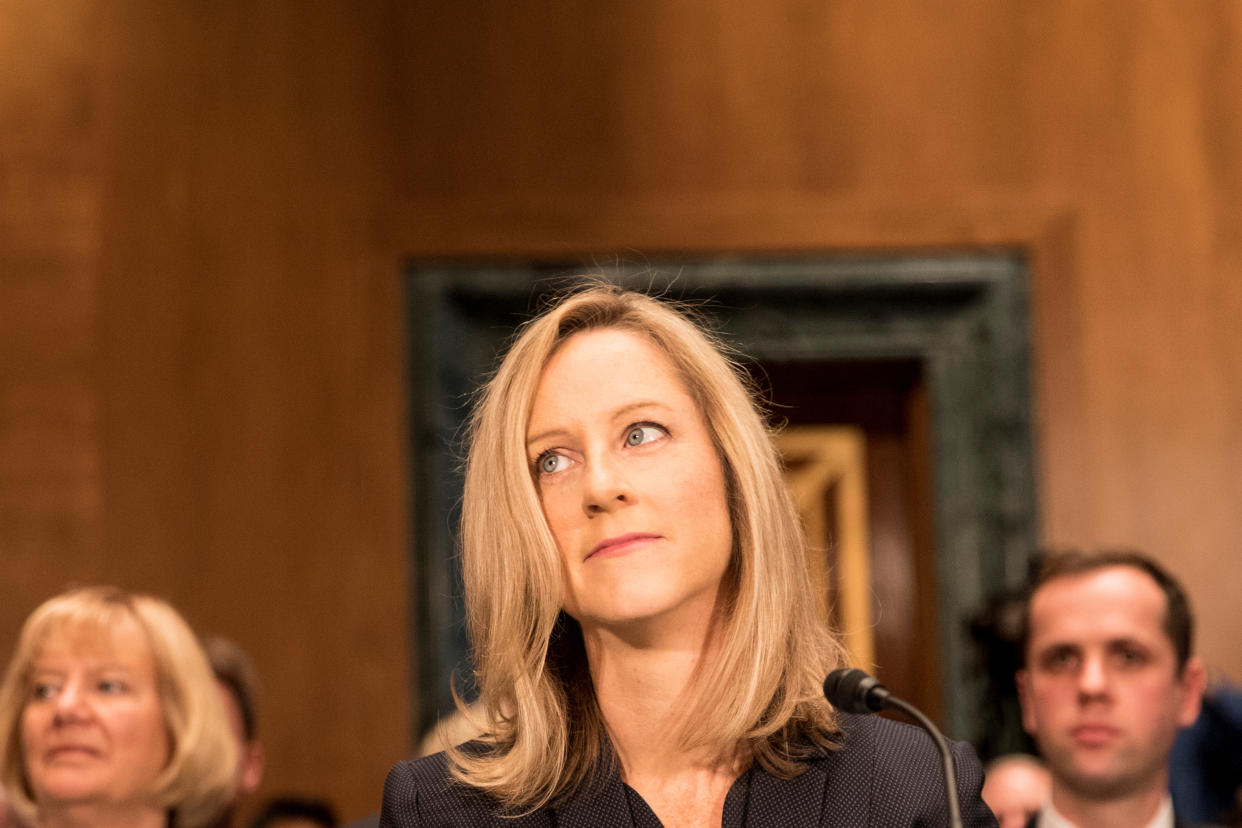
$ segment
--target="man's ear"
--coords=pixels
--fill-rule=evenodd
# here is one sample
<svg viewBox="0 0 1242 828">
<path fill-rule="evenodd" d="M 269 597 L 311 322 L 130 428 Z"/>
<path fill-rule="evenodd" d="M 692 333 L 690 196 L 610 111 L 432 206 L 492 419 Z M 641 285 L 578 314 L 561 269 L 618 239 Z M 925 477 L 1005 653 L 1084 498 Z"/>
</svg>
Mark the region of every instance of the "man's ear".
<svg viewBox="0 0 1242 828">
<path fill-rule="evenodd" d="M 1206 669 L 1201 659 L 1197 657 L 1190 657 L 1187 661 L 1178 680 L 1182 695 L 1181 705 L 1178 711 L 1177 720 L 1179 727 L 1189 727 L 1198 717 L 1206 684 Z"/>
<path fill-rule="evenodd" d="M 242 770 L 239 782 L 239 792 L 248 794 L 253 792 L 259 788 L 265 769 L 266 760 L 264 746 L 257 740 L 253 740 L 246 743 L 241 760 Z"/>
<path fill-rule="evenodd" d="M 1029 734 L 1033 736 L 1035 732 L 1035 718 L 1033 712 L 1033 706 L 1031 698 L 1031 690 L 1029 686 L 1030 678 L 1029 671 L 1024 668 L 1016 671 L 1014 678 L 1016 689 L 1022 712 L 1022 722 L 1024 730 Z"/>
</svg>

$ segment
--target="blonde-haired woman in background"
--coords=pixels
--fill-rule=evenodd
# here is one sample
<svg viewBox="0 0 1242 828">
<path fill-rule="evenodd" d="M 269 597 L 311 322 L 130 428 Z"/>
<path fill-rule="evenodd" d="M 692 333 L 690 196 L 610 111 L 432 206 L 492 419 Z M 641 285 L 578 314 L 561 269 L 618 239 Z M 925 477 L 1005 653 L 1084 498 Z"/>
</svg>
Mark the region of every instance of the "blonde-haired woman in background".
<svg viewBox="0 0 1242 828">
<path fill-rule="evenodd" d="M 822 678 L 843 662 L 843 650 L 816 617 L 806 575 L 804 542 L 768 430 L 744 373 L 686 312 L 646 295 L 592 282 L 526 325 L 478 399 L 470 425 L 461 535 L 467 614 L 480 691 L 480 740 L 393 769 L 386 784 L 381 826 L 455 825 L 816 826 L 848 821 L 887 826 L 946 823 L 938 756 L 922 732 L 878 719 L 838 714 L 822 697 Z M 993 824 L 979 797 L 980 769 L 968 747 L 956 747 L 967 824 Z"/>
<path fill-rule="evenodd" d="M 107 587 L 88 587 L 70 590 L 43 603 L 27 619 L 0 688 L 0 780 L 16 812 L 34 828 L 77 826 L 144 828 L 198 828 L 210 824 L 232 798 L 238 758 L 219 690 L 196 636 L 177 612 L 163 600 Z"/>
</svg>

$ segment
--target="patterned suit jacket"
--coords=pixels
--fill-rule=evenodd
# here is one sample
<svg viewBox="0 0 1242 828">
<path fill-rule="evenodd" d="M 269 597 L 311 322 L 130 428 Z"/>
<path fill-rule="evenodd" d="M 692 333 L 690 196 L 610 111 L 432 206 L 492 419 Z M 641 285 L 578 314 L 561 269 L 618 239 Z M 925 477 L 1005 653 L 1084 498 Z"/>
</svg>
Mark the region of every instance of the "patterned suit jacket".
<svg viewBox="0 0 1242 828">
<path fill-rule="evenodd" d="M 930 738 L 919 728 L 876 717 L 838 714 L 844 737 L 843 747 L 810 762 L 804 772 L 793 780 L 780 780 L 755 766 L 739 823 L 749 828 L 899 828 L 903 826 L 946 827 L 948 818 L 940 758 Z M 637 820 L 631 817 L 632 794 L 615 774 L 588 793 L 577 794 L 556 808 L 549 807 L 519 818 L 501 816 L 493 801 L 450 780 L 443 752 L 415 761 L 398 763 L 386 778 L 380 828 L 643 828 L 653 817 Z M 980 798 L 983 774 L 974 751 L 967 743 L 951 743 L 963 823 L 968 828 L 996 826 L 995 818 Z"/>
</svg>

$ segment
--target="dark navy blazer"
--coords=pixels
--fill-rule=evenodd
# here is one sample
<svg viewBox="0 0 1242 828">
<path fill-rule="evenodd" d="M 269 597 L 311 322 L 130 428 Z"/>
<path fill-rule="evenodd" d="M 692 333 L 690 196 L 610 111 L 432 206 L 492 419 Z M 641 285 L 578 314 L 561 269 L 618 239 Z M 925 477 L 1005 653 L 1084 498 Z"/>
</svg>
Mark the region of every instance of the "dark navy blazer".
<svg viewBox="0 0 1242 828">
<path fill-rule="evenodd" d="M 748 828 L 818 828 L 823 825 L 844 828 L 919 826 L 941 828 L 949 823 L 940 758 L 930 738 L 918 728 L 875 716 L 838 715 L 844 737 L 842 748 L 810 761 L 805 772 L 791 780 L 778 779 L 756 766 L 751 771 L 740 824 Z M 651 823 L 644 817 L 637 826 L 631 814 L 636 795 L 614 774 L 589 791 L 577 794 L 556 808 L 548 807 L 519 818 L 502 816 L 494 801 L 450 779 L 445 754 L 439 753 L 419 760 L 397 763 L 386 778 L 380 828 L 638 828 Z M 980 797 L 983 774 L 974 750 L 967 743 L 951 743 L 963 823 L 968 828 L 996 826 L 995 818 Z"/>
</svg>

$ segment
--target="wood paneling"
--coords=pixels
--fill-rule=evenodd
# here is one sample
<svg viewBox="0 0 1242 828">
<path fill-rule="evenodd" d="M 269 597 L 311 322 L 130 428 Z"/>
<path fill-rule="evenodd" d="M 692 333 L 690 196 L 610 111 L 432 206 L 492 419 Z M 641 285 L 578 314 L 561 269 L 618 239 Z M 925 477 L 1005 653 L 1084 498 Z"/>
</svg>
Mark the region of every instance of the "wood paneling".
<svg viewBox="0 0 1242 828">
<path fill-rule="evenodd" d="M 561 257 L 864 248 L 1020 246 L 1031 254 L 1043 536 L 1052 543 L 1134 543 L 1167 561 L 1185 578 L 1202 617 L 1201 647 L 1210 664 L 1242 681 L 1242 649 L 1236 640 L 1242 451 L 1242 223 L 1242 6 L 1223 0 L 1091 3 L 972 0 L 915 7 L 902 2 L 550 2 L 261 4 L 0 0 L 0 645 L 5 652 L 25 612 L 68 580 L 111 580 L 167 594 L 200 626 L 234 636 L 253 654 L 266 681 L 262 723 L 272 756 L 268 788 L 325 792 L 351 816 L 376 805 L 384 768 L 408 750 L 405 560 L 408 532 L 400 257 L 549 254 Z"/>
<path fill-rule="evenodd" d="M 53 582 L 61 583 L 76 570 L 95 570 L 103 560 L 98 540 L 101 493 L 98 472 L 97 400 L 92 365 L 96 296 L 97 244 L 100 207 L 94 84 L 98 74 L 98 57 L 89 44 L 95 14 L 90 2 L 31 3 L 0 2 L 0 237 L 0 651 L 6 655 L 20 622 Z"/>
<path fill-rule="evenodd" d="M 47 67 L 0 103 L 25 118 L 27 159 L 5 155 L 5 260 L 2 344 L 4 363 L 0 533 L 17 538 L 0 575 L 6 653 L 23 614 L 68 581 L 112 581 L 167 596 L 202 630 L 232 636 L 252 655 L 263 682 L 259 726 L 269 754 L 265 791 L 327 795 L 350 817 L 377 809 L 384 772 L 410 749 L 406 621 L 407 487 L 399 263 L 382 236 L 393 145 L 386 77 L 389 14 L 378 4 L 313 11 L 298 3 L 225 6 L 151 3 L 111 4 L 106 15 L 83 3 L 75 31 L 50 5 L 9 3 L 0 29 L 13 38 L 2 59 L 42 50 Z M 32 69 L 15 59 L 3 83 L 13 86 Z M 4 141 L 14 143 L 13 119 L 5 117 Z M 19 185 L 32 197 L 10 197 Z"/>
<path fill-rule="evenodd" d="M 704 1 L 675 9 L 650 1 L 607 6 L 590 25 L 536 3 L 476 5 L 470 15 L 428 14 L 407 64 L 409 108 L 425 114 L 400 169 L 401 209 L 395 231 L 403 250 L 421 255 L 518 254 L 639 257 L 663 251 L 751 251 L 1014 245 L 1028 250 L 1033 269 L 1035 365 L 1043 535 L 1049 544 L 1133 544 L 1166 561 L 1185 579 L 1202 616 L 1201 649 L 1216 669 L 1242 678 L 1242 650 L 1232 641 L 1242 577 L 1233 566 L 1242 523 L 1232 505 L 1242 491 L 1237 463 L 1242 419 L 1242 340 L 1233 335 L 1242 299 L 1241 163 L 1242 10 L 1230 3 L 956 3 L 918 9 L 897 2 L 824 4 L 787 0 L 756 9 Z M 475 94 L 453 95 L 463 75 Z"/>
</svg>

